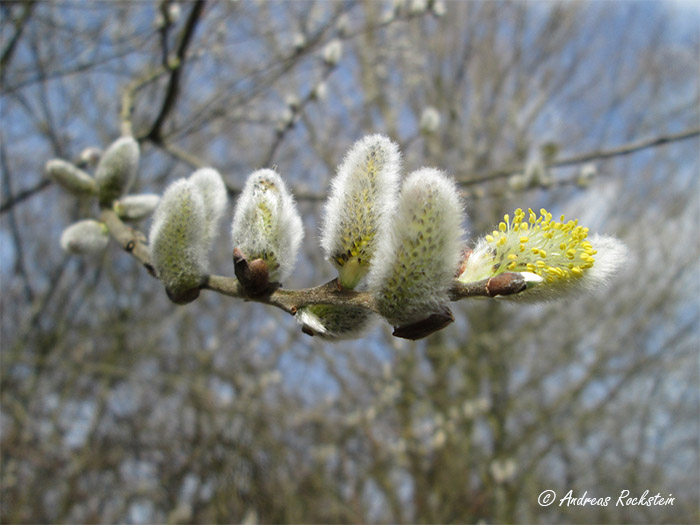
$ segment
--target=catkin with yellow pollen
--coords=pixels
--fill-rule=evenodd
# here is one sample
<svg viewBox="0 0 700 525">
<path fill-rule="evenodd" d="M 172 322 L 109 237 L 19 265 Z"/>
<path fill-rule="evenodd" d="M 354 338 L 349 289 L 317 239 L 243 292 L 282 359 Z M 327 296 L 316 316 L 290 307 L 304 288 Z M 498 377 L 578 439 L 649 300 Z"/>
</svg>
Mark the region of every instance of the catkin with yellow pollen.
<svg viewBox="0 0 700 525">
<path fill-rule="evenodd" d="M 351 149 L 339 167 L 337 175 L 333 180 L 330 194 L 325 206 L 324 221 L 321 234 L 321 243 L 327 258 L 338 270 L 340 284 L 345 288 L 354 289 L 368 272 L 377 247 L 387 242 L 389 223 L 396 206 L 399 184 L 401 160 L 397 145 L 383 135 L 371 135 L 357 142 Z"/>
<path fill-rule="evenodd" d="M 523 274 L 528 282 L 528 290 L 509 298 L 516 299 L 546 299 L 555 298 L 562 292 L 568 292 L 575 288 L 591 289 L 600 284 L 611 275 L 625 257 L 626 249 L 620 241 L 608 237 L 596 236 L 589 238 L 589 229 L 578 224 L 578 220 L 568 220 L 562 215 L 559 221 L 554 220 L 552 214 L 543 208 L 538 215 L 531 209 L 526 213 L 519 207 L 511 218 L 507 213 L 494 231 L 480 240 L 468 259 L 458 280 L 467 283 L 490 278 L 505 272 L 514 272 Z M 597 262 L 601 248 L 606 250 L 601 262 Z"/>
</svg>

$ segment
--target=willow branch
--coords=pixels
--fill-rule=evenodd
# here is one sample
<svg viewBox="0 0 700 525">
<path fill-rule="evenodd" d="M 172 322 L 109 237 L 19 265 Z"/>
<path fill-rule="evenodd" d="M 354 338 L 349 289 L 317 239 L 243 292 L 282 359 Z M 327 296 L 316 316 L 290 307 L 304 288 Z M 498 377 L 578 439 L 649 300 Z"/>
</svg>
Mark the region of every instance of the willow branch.
<svg viewBox="0 0 700 525">
<path fill-rule="evenodd" d="M 373 297 L 367 292 L 359 292 L 339 289 L 335 279 L 317 287 L 295 290 L 288 290 L 279 288 L 266 295 L 254 297 L 247 296 L 239 282 L 235 277 L 229 277 L 209 275 L 202 288 L 229 296 L 257 302 L 277 307 L 294 316 L 298 309 L 306 306 L 322 304 L 340 306 L 354 306 L 376 311 L 376 306 Z"/>
<path fill-rule="evenodd" d="M 251 296 L 246 293 L 236 277 L 207 275 L 201 288 L 231 297 L 273 306 L 293 315 L 301 308 L 313 305 L 349 306 L 363 308 L 378 313 L 377 306 L 373 296 L 368 292 L 359 292 L 340 288 L 335 279 L 319 286 L 304 289 L 292 290 L 276 288 L 263 295 Z M 128 253 L 141 263 L 151 275 L 155 275 L 145 235 L 140 231 L 125 224 L 112 209 L 103 209 L 99 219 L 106 224 L 113 239 Z M 493 297 L 514 293 L 518 293 L 524 289 L 516 274 L 505 273 L 497 277 L 466 284 L 455 280 L 449 293 L 450 300 L 455 301 L 475 297 Z"/>
</svg>

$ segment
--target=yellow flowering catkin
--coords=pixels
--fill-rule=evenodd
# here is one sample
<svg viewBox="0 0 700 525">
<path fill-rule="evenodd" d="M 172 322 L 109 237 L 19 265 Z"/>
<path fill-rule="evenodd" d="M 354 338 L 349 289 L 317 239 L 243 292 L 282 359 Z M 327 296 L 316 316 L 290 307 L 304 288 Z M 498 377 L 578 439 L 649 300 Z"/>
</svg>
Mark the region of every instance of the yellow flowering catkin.
<svg viewBox="0 0 700 525">
<path fill-rule="evenodd" d="M 591 289 L 600 284 L 614 272 L 625 257 L 626 249 L 621 242 L 613 238 L 597 236 L 589 238 L 589 229 L 578 224 L 578 220 L 565 220 L 563 214 L 558 221 L 546 209 L 541 209 L 538 216 L 531 208 L 526 212 L 518 208 L 512 218 L 507 214 L 495 230 L 480 240 L 468 259 L 458 280 L 465 283 L 477 281 L 495 276 L 505 272 L 517 272 L 528 276 L 528 290 L 511 298 L 555 298 L 559 292 L 566 292 L 579 287 Z M 605 250 L 601 262 L 598 261 L 601 248 Z M 537 295 L 531 292 L 539 288 Z"/>
</svg>

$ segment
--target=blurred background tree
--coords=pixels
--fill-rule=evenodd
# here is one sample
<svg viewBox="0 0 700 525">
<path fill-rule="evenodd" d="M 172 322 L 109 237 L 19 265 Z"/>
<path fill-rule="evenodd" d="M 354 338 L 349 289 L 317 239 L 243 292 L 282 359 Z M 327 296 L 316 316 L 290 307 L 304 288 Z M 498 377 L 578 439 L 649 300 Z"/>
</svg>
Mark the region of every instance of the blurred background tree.
<svg viewBox="0 0 700 525">
<path fill-rule="evenodd" d="M 700 464 L 698 459 L 700 310 L 698 160 L 700 10 L 691 2 L 410 2 L 2 2 L 1 215 L 2 340 L 0 430 L 3 522 L 572 522 L 698 522 Z M 53 156 L 77 161 L 86 147 L 106 147 L 129 126 L 143 147 L 138 190 L 157 192 L 202 164 L 217 167 L 235 197 L 251 170 L 275 165 L 297 196 L 306 226 L 305 251 L 287 288 L 317 285 L 335 276 L 317 244 L 320 208 L 335 167 L 355 140 L 368 133 L 383 132 L 401 144 L 407 172 L 425 165 L 446 169 L 462 183 L 472 237 L 488 232 L 503 214 L 524 206 L 576 217 L 593 230 L 622 237 L 633 254 L 621 276 L 601 294 L 541 306 L 465 301 L 455 306 L 456 323 L 422 343 L 393 339 L 387 326 L 378 326 L 362 340 L 332 344 L 301 334 L 294 320 L 278 310 L 207 293 L 185 308 L 170 303 L 160 284 L 115 246 L 101 258 L 81 259 L 64 255 L 57 244 L 62 228 L 97 211 L 67 196 L 45 178 L 43 164 Z M 614 499 L 608 507 L 539 506 L 536 498 L 545 489 Z M 621 490 L 675 497 L 673 506 L 621 507 L 613 505 Z M 222 229 L 212 266 L 216 273 L 232 275 L 229 234 Z"/>
</svg>

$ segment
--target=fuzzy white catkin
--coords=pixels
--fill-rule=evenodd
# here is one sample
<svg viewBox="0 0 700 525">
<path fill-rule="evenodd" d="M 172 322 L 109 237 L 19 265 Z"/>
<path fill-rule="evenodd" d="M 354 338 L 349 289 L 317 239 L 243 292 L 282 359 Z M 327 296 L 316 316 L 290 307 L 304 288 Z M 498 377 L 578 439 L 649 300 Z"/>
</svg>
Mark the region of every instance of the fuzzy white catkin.
<svg viewBox="0 0 700 525">
<path fill-rule="evenodd" d="M 409 175 L 402 187 L 398 209 L 394 217 L 389 241 L 380 245 L 373 261 L 368 279 L 370 289 L 374 296 L 380 313 L 395 327 L 419 321 L 445 309 L 448 302 L 448 292 L 459 264 L 462 241 L 463 207 L 459 197 L 459 191 L 453 179 L 436 169 L 423 168 Z"/>
<path fill-rule="evenodd" d="M 79 255 L 87 255 L 100 253 L 107 247 L 109 240 L 108 229 L 104 224 L 92 219 L 77 222 L 65 229 L 61 236 L 60 242 L 62 249 L 68 253 Z"/>
<path fill-rule="evenodd" d="M 445 15 L 446 13 L 446 6 L 444 1 L 440 0 L 434 0 L 432 4 L 431 9 L 432 13 L 437 17 L 441 17 Z"/>
<path fill-rule="evenodd" d="M 132 137 L 123 137 L 112 143 L 103 154 L 96 168 L 95 177 L 98 187 L 100 204 L 104 206 L 111 206 L 114 201 L 129 191 L 136 177 L 139 160 L 139 145 Z"/>
<path fill-rule="evenodd" d="M 342 57 L 343 47 L 342 41 L 338 39 L 333 39 L 323 48 L 322 55 L 324 61 L 327 66 L 332 67 L 336 66 Z"/>
<path fill-rule="evenodd" d="M 288 93 L 284 98 L 285 103 L 292 111 L 296 111 L 300 106 L 301 102 L 298 96 L 292 93 Z"/>
<path fill-rule="evenodd" d="M 114 202 L 113 209 L 122 220 L 131 221 L 139 221 L 144 219 L 152 214 L 158 205 L 160 200 L 160 196 L 156 194 L 139 194 L 137 195 L 128 195 Z"/>
<path fill-rule="evenodd" d="M 510 458 L 506 459 L 499 459 L 492 461 L 489 468 L 493 478 L 496 483 L 501 484 L 511 480 L 514 478 L 517 472 L 517 464 L 513 459 Z"/>
<path fill-rule="evenodd" d="M 281 111 L 278 117 L 278 120 L 276 128 L 277 131 L 282 132 L 293 125 L 297 116 L 294 110 L 289 107 L 284 107 Z"/>
<path fill-rule="evenodd" d="M 221 218 L 225 210 L 228 198 L 227 190 L 224 182 L 219 172 L 212 168 L 201 168 L 193 173 L 189 178 L 190 181 L 201 193 L 205 209 L 205 214 L 207 225 L 207 236 L 206 243 L 210 246 L 212 241 L 216 238 L 218 231 Z"/>
<path fill-rule="evenodd" d="M 418 15 L 424 13 L 428 8 L 428 0 L 412 0 L 410 5 L 410 9 L 409 11 L 411 15 Z"/>
<path fill-rule="evenodd" d="M 168 16 L 170 22 L 173 23 L 177 22 L 180 18 L 181 10 L 179 5 L 175 3 L 168 4 L 167 12 Z"/>
<path fill-rule="evenodd" d="M 377 316 L 367 309 L 350 306 L 320 305 L 314 305 L 300 308 L 294 317 L 309 333 L 327 340 L 334 340 L 353 339 L 361 337 L 373 323 Z"/>
<path fill-rule="evenodd" d="M 248 260 L 261 259 L 267 262 L 270 281 L 283 281 L 289 277 L 293 271 L 300 245 L 304 235 L 302 222 L 292 195 L 288 191 L 280 175 L 270 169 L 261 169 L 250 175 L 237 202 L 232 225 L 232 238 L 234 248 L 239 248 Z"/>
<path fill-rule="evenodd" d="M 190 180 L 180 179 L 167 188 L 154 214 L 153 221 L 149 236 L 152 261 L 157 276 L 163 283 L 171 296 L 177 298 L 200 286 L 207 271 L 209 244 L 207 240 L 208 234 L 205 206 L 201 193 Z"/>
<path fill-rule="evenodd" d="M 313 91 L 313 97 L 317 100 L 321 101 L 325 99 L 327 95 L 328 88 L 326 82 L 319 82 L 315 87 Z"/>
<path fill-rule="evenodd" d="M 518 173 L 509 177 L 508 181 L 508 185 L 511 190 L 518 192 L 524 190 L 526 187 L 527 182 L 525 177 L 522 173 Z"/>
<path fill-rule="evenodd" d="M 396 209 L 401 167 L 401 158 L 398 146 L 387 137 L 380 135 L 370 135 L 355 143 L 339 167 L 336 176 L 333 180 L 329 196 L 325 206 L 321 238 L 321 244 L 327 259 L 335 265 L 339 272 L 341 285 L 347 288 L 354 288 L 368 271 L 377 247 L 388 242 L 390 218 Z"/>
<path fill-rule="evenodd" d="M 441 119 L 440 114 L 436 108 L 429 106 L 424 109 L 421 115 L 420 122 L 420 131 L 424 134 L 430 134 L 436 132 L 439 128 Z"/>
<path fill-rule="evenodd" d="M 76 195 L 90 195 L 97 193 L 97 185 L 94 179 L 87 173 L 79 169 L 71 163 L 61 159 L 53 159 L 48 161 L 45 167 L 45 171 L 48 177 L 70 192 Z"/>
</svg>

